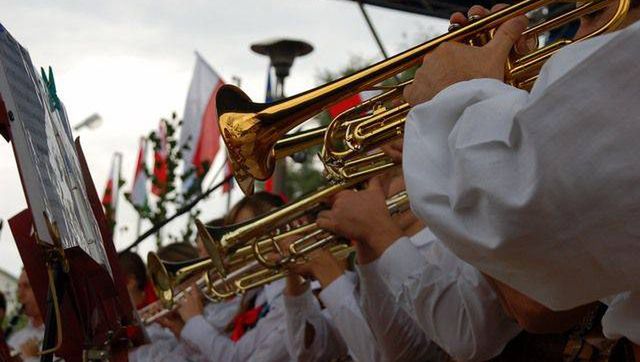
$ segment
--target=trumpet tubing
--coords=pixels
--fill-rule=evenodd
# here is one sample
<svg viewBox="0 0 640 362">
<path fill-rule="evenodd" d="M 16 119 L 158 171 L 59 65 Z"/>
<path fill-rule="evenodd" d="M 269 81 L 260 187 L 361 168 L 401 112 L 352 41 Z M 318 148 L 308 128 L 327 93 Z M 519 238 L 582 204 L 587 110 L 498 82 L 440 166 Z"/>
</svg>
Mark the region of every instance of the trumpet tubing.
<svg viewBox="0 0 640 362">
<path fill-rule="evenodd" d="M 266 180 L 273 172 L 276 159 L 286 153 L 276 151 L 277 142 L 291 130 L 329 106 L 352 95 L 365 91 L 407 69 L 420 63 L 422 57 L 443 43 L 452 41 L 463 42 L 473 45 L 481 45 L 490 40 L 494 30 L 505 21 L 558 2 L 554 0 L 523 0 L 394 56 L 350 75 L 292 97 L 270 104 L 255 103 L 237 87 L 227 85 L 221 88 L 217 95 L 217 109 L 219 116 L 219 127 L 228 150 L 236 179 L 245 193 L 252 193 L 254 180 Z M 523 34 L 526 38 L 537 38 L 544 33 L 564 25 L 584 15 L 598 10 L 617 1 L 616 13 L 606 24 L 579 39 L 558 41 L 535 48 L 525 54 L 519 54 L 516 50 L 512 51 L 505 67 L 505 83 L 527 90 L 533 84 L 542 65 L 548 58 L 564 46 L 617 28 L 621 23 L 629 7 L 629 0 L 593 0 L 581 3 L 574 9 L 562 14 L 531 25 Z M 394 109 L 398 110 L 391 127 L 381 126 L 385 131 L 370 130 L 375 123 L 369 123 L 368 130 L 347 135 L 346 143 L 353 143 L 353 151 L 369 149 L 397 136 L 406 116 L 408 106 L 393 101 L 401 102 L 402 84 L 398 89 L 386 91 L 383 96 L 368 104 L 374 106 L 367 114 L 374 118 L 378 118 L 376 107 L 394 113 Z M 335 142 L 346 129 L 334 125 L 334 134 L 325 136 L 325 146 L 329 145 L 327 138 Z M 364 120 L 357 112 L 347 111 L 347 115 L 340 120 L 352 124 L 355 119 Z M 327 150 L 327 164 L 331 166 L 339 157 Z M 393 103 L 388 107 L 381 104 Z"/>
<path fill-rule="evenodd" d="M 331 253 L 338 258 L 346 258 L 353 250 L 352 246 L 347 245 L 345 240 L 327 231 L 321 229 L 313 222 L 279 233 L 275 235 L 268 235 L 260 238 L 256 238 L 231 254 L 225 255 L 216 255 L 212 258 L 226 261 L 222 270 L 215 270 L 215 274 L 209 273 L 212 281 L 208 289 L 213 297 L 223 299 L 269 283 L 282 278 L 286 276 L 290 266 L 296 263 L 303 263 L 309 260 L 311 251 L 328 246 Z M 387 208 L 391 215 L 405 211 L 409 208 L 409 201 L 407 193 L 403 191 L 388 198 L 386 202 Z M 279 242 L 298 237 L 284 249 Z M 221 249 L 216 247 L 216 252 Z"/>
<path fill-rule="evenodd" d="M 179 302 L 185 298 L 187 293 L 190 291 L 191 286 L 187 286 L 173 296 L 172 302 L 169 306 L 160 299 L 150 304 L 137 311 L 141 321 L 146 325 L 156 322 L 157 320 L 166 316 L 178 308 Z M 204 296 L 209 295 L 207 290 L 208 286 L 207 276 L 203 275 L 196 282 L 196 287 L 203 291 Z"/>
</svg>

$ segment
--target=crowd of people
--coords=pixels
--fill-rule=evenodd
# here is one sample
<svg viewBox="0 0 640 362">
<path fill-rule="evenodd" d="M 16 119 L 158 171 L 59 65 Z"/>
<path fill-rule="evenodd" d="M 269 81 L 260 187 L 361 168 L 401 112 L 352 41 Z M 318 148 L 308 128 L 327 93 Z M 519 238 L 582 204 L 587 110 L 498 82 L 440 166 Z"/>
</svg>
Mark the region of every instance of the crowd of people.
<svg viewBox="0 0 640 362">
<path fill-rule="evenodd" d="M 327 200 L 327 209 L 320 211 L 315 221 L 319 227 L 350 241 L 356 251 L 348 258 L 339 257 L 326 248 L 312 251 L 305 262 L 290 266 L 286 277 L 221 302 L 210 302 L 194 284 L 178 302 L 178 309 L 146 327 L 150 343 L 130 350 L 129 359 L 137 361 L 640 361 L 640 258 L 638 232 L 638 149 L 640 82 L 640 0 L 633 0 L 621 30 L 565 48 L 547 62 L 530 92 L 504 84 L 504 67 L 510 52 L 528 23 L 523 16 L 503 23 L 485 46 L 447 43 L 426 56 L 411 85 L 405 88 L 404 97 L 413 107 L 406 124 L 404 140 L 384 146 L 384 151 L 403 167 L 370 179 L 364 189 L 343 191 Z M 23 330 L 10 332 L 9 345 L 27 360 L 37 355 L 37 342 L 42 339 L 43 324 L 24 271 L 20 278 L 18 297 L 30 322 Z M 136 253 L 119 254 L 132 302 L 140 309 L 156 299 L 143 261 Z M 259 217 L 285 204 L 279 196 L 260 191 L 243 199 L 223 218 L 210 224 L 233 225 Z M 197 245 L 176 242 L 157 251 L 161 259 L 178 262 L 209 256 L 200 239 Z M 612 4 L 582 18 L 577 37 L 602 24 L 614 10 Z M 386 199 L 406 188 L 412 209 L 391 215 L 387 210 Z M 465 25 L 470 17 L 482 17 L 495 10 L 474 6 L 467 14 L 453 13 L 450 22 Z"/>
</svg>

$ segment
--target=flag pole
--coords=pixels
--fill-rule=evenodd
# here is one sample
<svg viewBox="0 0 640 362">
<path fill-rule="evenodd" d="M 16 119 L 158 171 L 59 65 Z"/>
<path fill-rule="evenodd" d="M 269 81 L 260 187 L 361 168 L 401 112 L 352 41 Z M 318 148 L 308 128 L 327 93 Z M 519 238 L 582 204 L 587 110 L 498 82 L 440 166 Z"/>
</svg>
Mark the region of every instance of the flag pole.
<svg viewBox="0 0 640 362">
<path fill-rule="evenodd" d="M 139 238 L 141 231 L 141 223 L 142 219 L 139 213 L 138 216 L 136 230 L 136 238 Z"/>
</svg>

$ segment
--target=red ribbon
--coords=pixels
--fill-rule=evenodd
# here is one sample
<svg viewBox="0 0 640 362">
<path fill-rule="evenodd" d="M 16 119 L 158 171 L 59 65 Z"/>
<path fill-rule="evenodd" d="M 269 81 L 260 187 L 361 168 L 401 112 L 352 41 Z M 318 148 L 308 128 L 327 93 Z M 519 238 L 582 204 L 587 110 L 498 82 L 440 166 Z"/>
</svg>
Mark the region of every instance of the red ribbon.
<svg viewBox="0 0 640 362">
<path fill-rule="evenodd" d="M 247 330 L 255 326 L 260 318 L 262 310 L 264 306 L 262 305 L 255 308 L 250 309 L 243 313 L 238 315 L 234 319 L 234 328 L 231 335 L 230 339 L 236 343 L 244 334 Z"/>
</svg>

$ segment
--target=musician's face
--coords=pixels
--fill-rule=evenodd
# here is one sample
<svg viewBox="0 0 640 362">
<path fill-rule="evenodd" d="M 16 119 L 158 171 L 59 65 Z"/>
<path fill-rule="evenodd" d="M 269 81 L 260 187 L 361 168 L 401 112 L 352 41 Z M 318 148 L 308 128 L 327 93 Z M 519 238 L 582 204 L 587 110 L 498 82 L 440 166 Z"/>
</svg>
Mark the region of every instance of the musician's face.
<svg viewBox="0 0 640 362">
<path fill-rule="evenodd" d="M 243 207 L 237 214 L 235 220 L 233 220 L 233 224 L 240 223 L 253 219 L 256 216 L 254 212 L 248 207 Z"/>
<path fill-rule="evenodd" d="M 32 287 L 31 286 L 29 280 L 25 271 L 22 271 L 18 283 L 17 296 L 20 303 L 24 305 L 24 313 L 30 317 L 34 317 L 39 316 L 39 311 Z"/>
<path fill-rule="evenodd" d="M 584 16 L 580 18 L 580 26 L 575 36 L 576 39 L 590 33 L 607 23 L 612 18 L 616 11 L 617 3 L 614 3 L 601 10 L 595 12 Z M 630 9 L 620 28 L 623 28 L 637 21 L 640 16 L 640 12 L 638 8 Z"/>
</svg>

